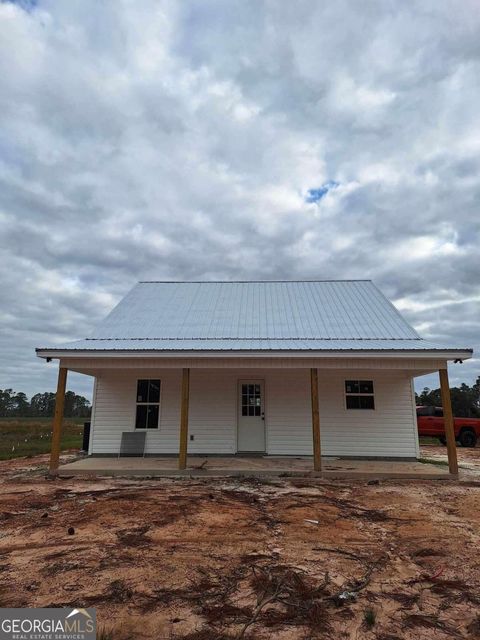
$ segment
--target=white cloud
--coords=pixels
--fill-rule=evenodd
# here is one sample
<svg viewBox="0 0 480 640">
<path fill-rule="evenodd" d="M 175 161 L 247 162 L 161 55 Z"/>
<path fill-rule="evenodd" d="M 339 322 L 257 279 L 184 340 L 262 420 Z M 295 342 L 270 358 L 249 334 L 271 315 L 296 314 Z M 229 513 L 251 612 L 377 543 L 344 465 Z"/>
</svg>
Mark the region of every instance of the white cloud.
<svg viewBox="0 0 480 640">
<path fill-rule="evenodd" d="M 0 251 L 2 386 L 17 386 L 31 392 L 53 387 L 54 371 L 34 359 L 33 346 L 83 337 L 136 280 L 151 278 L 373 278 L 428 338 L 478 346 L 480 159 L 480 83 L 480 15 L 473 2 L 460 7 L 450 0 L 419 2 L 386 7 L 382 2 L 260 3 L 252 0 L 224 3 L 219 0 L 153 1 L 40 0 L 30 12 L 10 2 L 0 3 Z M 305 194 L 330 182 L 339 183 L 316 203 L 305 203 Z M 458 375 L 470 381 L 478 372 L 478 363 L 465 364 Z"/>
</svg>

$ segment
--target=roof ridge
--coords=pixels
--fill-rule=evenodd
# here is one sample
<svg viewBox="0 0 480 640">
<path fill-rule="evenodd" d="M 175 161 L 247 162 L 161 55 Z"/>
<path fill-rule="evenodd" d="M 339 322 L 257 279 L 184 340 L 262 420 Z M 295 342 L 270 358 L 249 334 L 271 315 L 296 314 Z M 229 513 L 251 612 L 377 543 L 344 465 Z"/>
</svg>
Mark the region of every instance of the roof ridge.
<svg viewBox="0 0 480 640">
<path fill-rule="evenodd" d="M 372 282 L 372 279 L 320 279 L 306 280 L 296 279 L 294 280 L 162 280 L 138 281 L 137 284 L 192 284 L 196 283 L 207 284 L 231 284 L 238 283 L 236 284 L 265 283 L 306 283 L 329 282 Z"/>
<path fill-rule="evenodd" d="M 203 341 L 241 341 L 245 340 L 262 341 L 323 341 L 327 342 L 342 341 L 348 342 L 355 341 L 361 342 L 368 341 L 411 341 L 416 342 L 425 341 L 422 337 L 400 338 L 388 338 L 384 337 L 366 338 L 357 338 L 353 337 L 343 338 L 330 337 L 326 338 L 319 338 L 310 336 L 294 337 L 273 337 L 257 336 L 231 337 L 201 337 L 197 336 L 179 337 L 168 337 L 113 337 L 109 338 L 101 337 L 89 337 L 82 339 L 89 341 L 190 341 L 194 340 Z"/>
</svg>

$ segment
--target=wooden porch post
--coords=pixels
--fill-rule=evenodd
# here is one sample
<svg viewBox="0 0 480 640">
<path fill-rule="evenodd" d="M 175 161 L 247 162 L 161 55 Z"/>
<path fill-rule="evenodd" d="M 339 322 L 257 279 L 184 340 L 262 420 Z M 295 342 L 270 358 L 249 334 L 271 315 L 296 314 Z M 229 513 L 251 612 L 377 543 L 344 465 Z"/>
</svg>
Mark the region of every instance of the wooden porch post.
<svg viewBox="0 0 480 640">
<path fill-rule="evenodd" d="M 67 373 L 68 369 L 60 366 L 59 369 L 55 405 L 55 409 L 53 422 L 53 426 L 51 450 L 49 470 L 50 475 L 54 476 L 58 474 L 61 436 L 62 432 L 65 396 Z"/>
<path fill-rule="evenodd" d="M 181 404 L 180 438 L 179 457 L 179 463 L 178 468 L 182 470 L 186 469 L 187 457 L 188 427 L 189 397 L 189 375 L 190 371 L 188 367 L 182 370 L 182 381 Z"/>
<path fill-rule="evenodd" d="M 314 471 L 321 471 L 321 450 L 320 427 L 319 411 L 318 388 L 318 370 L 312 367 L 310 371 L 311 375 L 311 393 L 312 415 L 313 450 L 314 462 Z"/>
<path fill-rule="evenodd" d="M 441 395 L 445 428 L 445 433 L 447 444 L 447 449 L 449 469 L 451 474 L 458 474 L 458 467 L 456 445 L 454 429 L 454 422 L 452 409 L 448 375 L 448 369 L 439 369 Z"/>
</svg>

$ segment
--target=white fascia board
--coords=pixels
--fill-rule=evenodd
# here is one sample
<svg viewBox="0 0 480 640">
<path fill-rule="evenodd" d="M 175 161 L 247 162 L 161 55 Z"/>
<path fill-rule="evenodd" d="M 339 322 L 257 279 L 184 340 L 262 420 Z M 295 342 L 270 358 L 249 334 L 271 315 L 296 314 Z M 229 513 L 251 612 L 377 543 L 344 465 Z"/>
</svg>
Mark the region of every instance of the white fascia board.
<svg viewBox="0 0 480 640">
<path fill-rule="evenodd" d="M 36 351 L 37 357 L 54 359 L 69 358 L 140 358 L 160 358 L 164 357 L 173 358 L 273 358 L 277 357 L 286 358 L 353 358 L 408 358 L 424 359 L 465 360 L 472 357 L 472 351 L 462 350 L 346 350 L 318 350 L 290 351 L 286 350 L 280 351 L 237 351 L 233 350 L 213 351 L 186 350 L 182 351 L 169 351 L 93 350 L 66 350 L 46 349 Z"/>
</svg>

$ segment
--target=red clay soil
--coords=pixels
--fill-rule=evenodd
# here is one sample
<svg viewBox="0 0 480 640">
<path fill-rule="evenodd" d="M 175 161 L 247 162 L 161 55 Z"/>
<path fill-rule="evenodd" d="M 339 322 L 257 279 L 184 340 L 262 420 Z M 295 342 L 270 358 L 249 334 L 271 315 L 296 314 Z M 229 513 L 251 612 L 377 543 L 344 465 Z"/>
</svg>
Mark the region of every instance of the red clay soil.
<svg viewBox="0 0 480 640">
<path fill-rule="evenodd" d="M 253 479 L 143 480 L 77 478 L 53 480 L 46 479 L 46 456 L 0 463 L 0 607 L 96 606 L 99 625 L 112 640 L 132 638 L 185 640 L 351 638 L 378 640 L 480 638 L 480 479 L 470 474 L 460 483 L 453 481 L 324 481 L 298 478 L 261 481 Z"/>
</svg>

